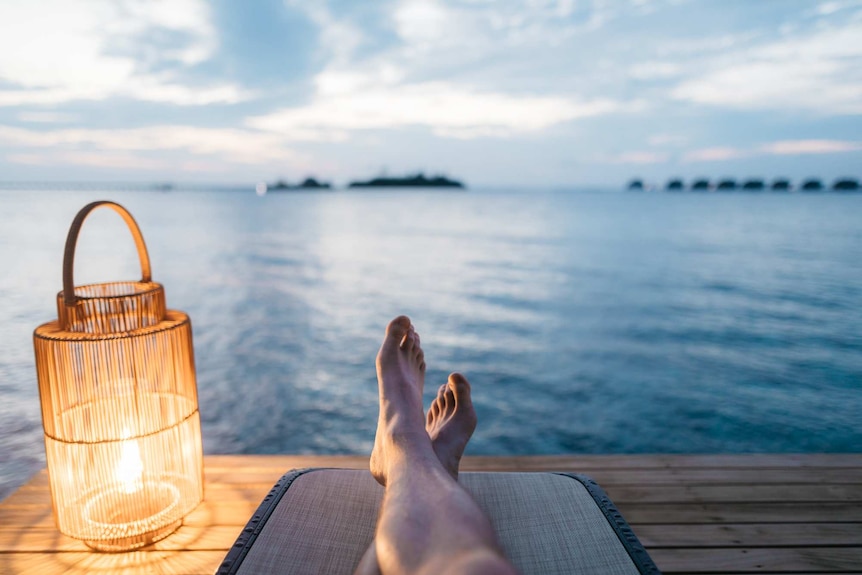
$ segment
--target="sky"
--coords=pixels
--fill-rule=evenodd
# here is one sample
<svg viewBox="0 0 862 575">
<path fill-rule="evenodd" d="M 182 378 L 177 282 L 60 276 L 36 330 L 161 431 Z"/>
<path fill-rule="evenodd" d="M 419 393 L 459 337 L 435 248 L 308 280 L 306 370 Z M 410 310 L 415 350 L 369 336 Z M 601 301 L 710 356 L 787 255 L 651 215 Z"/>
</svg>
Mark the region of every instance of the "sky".
<svg viewBox="0 0 862 575">
<path fill-rule="evenodd" d="M 660 183 L 671 177 L 748 178 L 862 177 L 862 0 L 408 0 L 376 1 L 336 0 L 1 0 L 0 5 L 0 181 L 120 181 L 241 184 L 311 176 L 341 184 L 382 174 L 446 174 L 477 186 L 620 186 L 633 176 Z"/>
</svg>

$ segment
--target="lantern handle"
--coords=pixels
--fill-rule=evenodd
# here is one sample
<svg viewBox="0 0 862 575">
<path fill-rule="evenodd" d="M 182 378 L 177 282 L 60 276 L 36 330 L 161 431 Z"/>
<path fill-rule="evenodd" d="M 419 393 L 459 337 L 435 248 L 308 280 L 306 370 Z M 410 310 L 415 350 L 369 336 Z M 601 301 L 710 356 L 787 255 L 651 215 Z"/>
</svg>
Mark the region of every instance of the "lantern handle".
<svg viewBox="0 0 862 575">
<path fill-rule="evenodd" d="M 75 250 L 79 233 L 84 221 L 93 210 L 103 206 L 112 208 L 124 219 L 135 241 L 140 263 L 142 275 L 142 282 L 146 283 L 151 281 L 151 271 L 148 253 L 142 234 L 136 222 L 130 213 L 123 207 L 115 202 L 107 201 L 97 201 L 89 204 L 80 210 L 73 221 L 67 236 L 64 253 L 63 270 L 63 298 L 66 306 L 74 306 L 79 298 L 74 294 L 74 282 L 73 277 Z"/>
</svg>

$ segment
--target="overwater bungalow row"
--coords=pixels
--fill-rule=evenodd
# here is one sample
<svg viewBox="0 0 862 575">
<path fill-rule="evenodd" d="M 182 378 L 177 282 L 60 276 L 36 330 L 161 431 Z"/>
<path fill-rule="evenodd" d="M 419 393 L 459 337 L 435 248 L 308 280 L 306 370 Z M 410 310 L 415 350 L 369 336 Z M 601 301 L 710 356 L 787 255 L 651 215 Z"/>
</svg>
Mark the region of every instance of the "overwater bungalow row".
<svg viewBox="0 0 862 575">
<path fill-rule="evenodd" d="M 629 182 L 627 189 L 633 191 L 647 191 L 663 189 L 671 192 L 690 191 L 706 192 L 715 191 L 748 191 L 753 192 L 767 190 L 785 192 L 797 190 L 807 192 L 823 191 L 828 189 L 834 191 L 862 191 L 862 187 L 856 178 L 840 178 L 835 180 L 829 188 L 818 178 L 809 178 L 796 185 L 786 178 L 775 178 L 770 183 L 760 178 L 752 178 L 744 180 L 737 180 L 733 178 L 724 178 L 713 181 L 706 178 L 694 179 L 688 187 L 681 178 L 672 178 L 667 181 L 664 187 L 646 183 L 641 179 L 634 179 Z"/>
</svg>

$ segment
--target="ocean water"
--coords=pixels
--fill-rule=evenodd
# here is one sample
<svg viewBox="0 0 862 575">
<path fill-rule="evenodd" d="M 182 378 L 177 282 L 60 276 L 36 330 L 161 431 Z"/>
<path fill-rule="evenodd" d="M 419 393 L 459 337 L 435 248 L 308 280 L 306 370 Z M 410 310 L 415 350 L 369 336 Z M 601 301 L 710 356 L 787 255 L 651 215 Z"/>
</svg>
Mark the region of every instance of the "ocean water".
<svg viewBox="0 0 862 575">
<path fill-rule="evenodd" d="M 65 235 L 78 208 L 95 199 L 110 199 L 125 205 L 137 218 L 150 250 L 154 279 L 165 285 L 169 307 L 184 310 L 192 316 L 205 452 L 210 453 L 369 453 L 377 414 L 374 358 L 386 321 L 403 312 L 413 317 L 427 357 L 426 404 L 451 370 L 463 371 L 472 382 L 480 422 L 467 454 L 521 454 L 859 451 L 862 441 L 862 194 L 684 194 L 535 190 L 407 191 L 255 194 L 237 192 L 1 191 L 0 248 L 0 499 L 45 464 L 31 334 L 35 326 L 55 318 Z M 104 209 L 93 214 L 83 229 L 76 260 L 76 284 L 139 278 L 134 246 L 119 217 Z"/>
</svg>

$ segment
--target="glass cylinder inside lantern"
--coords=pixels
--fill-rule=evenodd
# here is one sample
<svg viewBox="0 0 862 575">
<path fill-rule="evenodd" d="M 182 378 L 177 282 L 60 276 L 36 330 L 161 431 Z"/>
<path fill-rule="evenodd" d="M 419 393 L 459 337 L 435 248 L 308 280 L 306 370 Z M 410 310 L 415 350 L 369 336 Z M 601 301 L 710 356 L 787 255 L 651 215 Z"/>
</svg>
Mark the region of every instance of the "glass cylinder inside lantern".
<svg viewBox="0 0 862 575">
<path fill-rule="evenodd" d="M 150 281 L 147 259 L 142 282 L 120 282 L 76 287 L 72 299 L 65 284 L 71 284 L 71 273 L 64 275 L 64 291 L 58 295 L 59 320 L 42 325 L 33 332 L 50 483 L 56 521 L 60 531 L 100 550 L 115 551 L 135 549 L 169 535 L 203 498 L 202 449 L 190 319 L 184 313 L 166 309 L 163 286 Z"/>
</svg>

